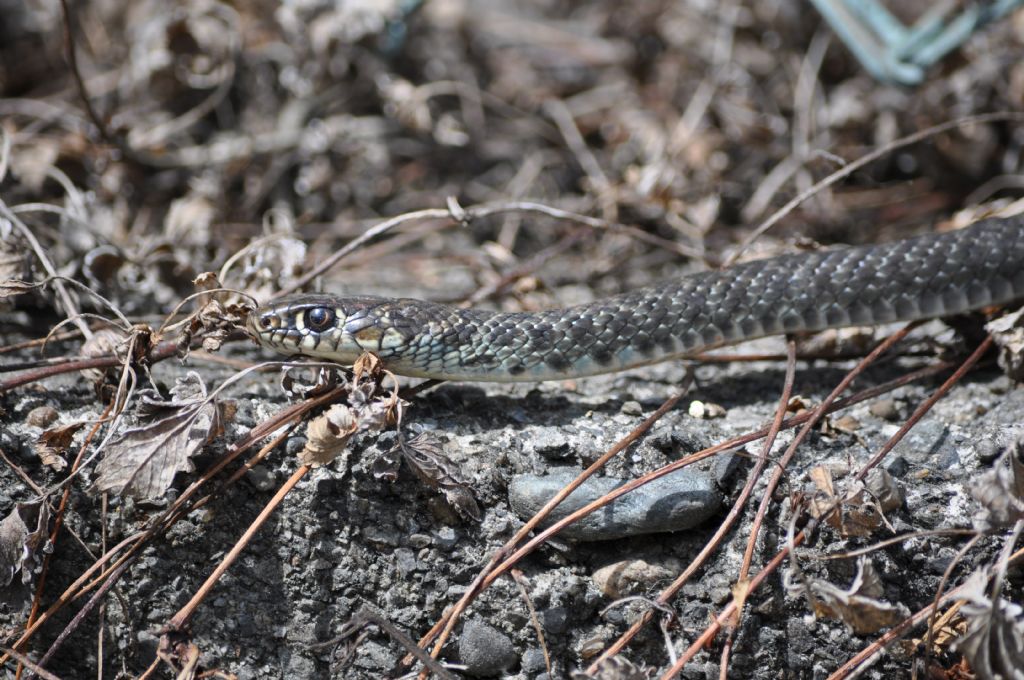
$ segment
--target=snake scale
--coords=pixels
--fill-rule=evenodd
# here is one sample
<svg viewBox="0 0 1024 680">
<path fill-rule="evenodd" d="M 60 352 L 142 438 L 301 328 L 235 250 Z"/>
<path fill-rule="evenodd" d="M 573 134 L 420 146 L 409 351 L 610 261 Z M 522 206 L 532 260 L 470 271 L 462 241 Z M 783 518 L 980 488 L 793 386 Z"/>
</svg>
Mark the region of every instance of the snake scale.
<svg viewBox="0 0 1024 680">
<path fill-rule="evenodd" d="M 532 381 L 573 378 L 621 370 L 688 355 L 723 345 L 774 334 L 820 331 L 829 328 L 912 320 L 957 314 L 1024 299 L 1024 217 L 984 220 L 964 229 L 881 244 L 788 255 L 745 263 L 723 270 L 707 271 L 582 305 L 539 312 L 501 312 L 460 308 L 421 300 L 300 293 L 253 310 L 247 322 L 251 333 L 265 346 L 284 353 L 312 356 L 349 364 L 366 351 L 379 355 L 387 369 L 402 375 L 453 380 L 492 381 Z"/>
</svg>

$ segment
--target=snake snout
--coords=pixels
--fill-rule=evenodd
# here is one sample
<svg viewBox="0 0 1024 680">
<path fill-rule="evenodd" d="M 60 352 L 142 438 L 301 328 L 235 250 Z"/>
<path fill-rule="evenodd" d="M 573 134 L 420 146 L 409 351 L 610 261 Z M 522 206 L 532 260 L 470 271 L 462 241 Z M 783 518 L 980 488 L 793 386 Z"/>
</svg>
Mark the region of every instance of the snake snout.
<svg viewBox="0 0 1024 680">
<path fill-rule="evenodd" d="M 281 317 L 273 311 L 258 308 L 249 312 L 246 323 L 246 327 L 253 335 L 258 336 L 263 333 L 281 328 L 282 322 Z"/>
</svg>

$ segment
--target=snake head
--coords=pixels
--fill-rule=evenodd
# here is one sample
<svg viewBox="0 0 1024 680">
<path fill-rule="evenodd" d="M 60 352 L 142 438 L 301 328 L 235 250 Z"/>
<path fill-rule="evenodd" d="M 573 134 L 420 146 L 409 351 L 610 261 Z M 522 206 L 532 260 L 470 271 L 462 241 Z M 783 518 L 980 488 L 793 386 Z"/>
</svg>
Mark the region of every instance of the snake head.
<svg viewBox="0 0 1024 680">
<path fill-rule="evenodd" d="M 393 325 L 381 323 L 388 319 L 393 300 L 369 296 L 340 297 L 326 294 L 303 294 L 288 297 L 258 308 L 251 312 L 247 320 L 247 328 L 260 344 L 279 352 L 325 358 L 344 364 L 351 364 L 367 351 L 384 356 L 392 349 L 408 342 L 406 336 L 395 329 Z"/>
</svg>

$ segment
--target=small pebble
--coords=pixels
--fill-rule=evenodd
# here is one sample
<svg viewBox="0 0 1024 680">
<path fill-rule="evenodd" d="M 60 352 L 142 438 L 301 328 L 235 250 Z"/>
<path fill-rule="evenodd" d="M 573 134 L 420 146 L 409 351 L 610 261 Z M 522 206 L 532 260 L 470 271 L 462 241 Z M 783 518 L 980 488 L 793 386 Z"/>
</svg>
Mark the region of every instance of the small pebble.
<svg viewBox="0 0 1024 680">
<path fill-rule="evenodd" d="M 475 677 L 488 677 L 497 675 L 514 664 L 518 658 L 510 639 L 498 630 L 478 619 L 470 619 L 465 625 L 458 644 L 459 658 L 466 667 L 466 672 Z"/>
<path fill-rule="evenodd" d="M 409 545 L 417 549 L 422 549 L 430 546 L 432 542 L 432 538 L 428 535 L 420 533 L 413 533 L 408 538 Z"/>
<path fill-rule="evenodd" d="M 538 616 L 545 632 L 549 634 L 562 634 L 567 628 L 569 617 L 569 611 L 564 607 L 553 607 L 548 609 L 541 611 Z"/>
<path fill-rule="evenodd" d="M 725 408 L 720 405 L 713 403 L 708 403 L 697 400 L 695 400 L 690 403 L 688 410 L 689 415 L 695 418 L 702 419 L 712 419 L 724 417 L 727 414 Z"/>
<path fill-rule="evenodd" d="M 852 416 L 848 415 L 844 415 L 833 422 L 835 428 L 841 432 L 855 432 L 861 428 L 860 422 Z"/>
<path fill-rule="evenodd" d="M 531 648 L 523 654 L 521 662 L 521 670 L 526 673 L 531 677 L 535 676 L 546 669 L 546 663 L 544 654 L 542 650 L 538 648 Z"/>
<path fill-rule="evenodd" d="M 986 464 L 990 464 L 998 458 L 1002 451 L 1002 448 L 994 439 L 981 439 L 975 442 L 975 448 L 979 462 Z"/>
<path fill-rule="evenodd" d="M 45 428 L 57 420 L 59 416 L 57 410 L 49 406 L 40 406 L 31 410 L 26 417 L 26 423 L 31 426 Z"/>
<path fill-rule="evenodd" d="M 900 419 L 899 410 L 895 400 L 891 399 L 880 399 L 871 403 L 869 407 L 869 412 L 873 415 L 887 421 L 894 422 Z"/>
<path fill-rule="evenodd" d="M 865 479 L 865 486 L 872 495 L 879 503 L 881 510 L 885 513 L 890 513 L 903 505 L 904 495 L 900 486 L 888 471 L 878 468 L 872 468 Z"/>
<path fill-rule="evenodd" d="M 925 465 L 934 469 L 947 469 L 959 463 L 959 454 L 951 438 L 948 428 L 942 423 L 934 421 L 925 421 L 916 425 L 894 448 L 893 454 L 904 456 L 911 465 Z"/>
<path fill-rule="evenodd" d="M 458 535 L 452 527 L 448 526 L 444 526 L 434 532 L 434 543 L 437 548 L 444 551 L 449 551 L 455 547 L 458 541 Z"/>
<path fill-rule="evenodd" d="M 625 415 L 639 416 L 643 414 L 643 408 L 641 404 L 634 400 L 630 400 L 623 403 L 620 409 L 620 412 Z"/>
<path fill-rule="evenodd" d="M 257 489 L 261 491 L 268 491 L 276 488 L 276 479 L 273 473 L 265 467 L 261 465 L 257 465 L 246 472 L 246 479 Z"/>
<path fill-rule="evenodd" d="M 532 433 L 527 443 L 527 445 L 540 455 L 550 459 L 559 459 L 567 457 L 571 453 L 571 449 L 569 441 L 563 433 L 554 428 L 543 428 Z"/>
<path fill-rule="evenodd" d="M 692 528 L 714 515 L 721 506 L 722 496 L 710 476 L 691 469 L 682 469 L 658 479 L 622 497 L 564 529 L 559 535 L 564 538 L 587 541 L 606 540 L 642 534 L 677 531 Z M 510 504 L 517 516 L 526 520 L 580 473 L 574 469 L 564 468 L 545 475 L 519 475 L 512 479 L 509 489 Z M 608 492 L 625 484 L 628 480 L 606 477 L 589 479 L 560 504 L 548 517 L 547 524 L 554 523 Z"/>
</svg>

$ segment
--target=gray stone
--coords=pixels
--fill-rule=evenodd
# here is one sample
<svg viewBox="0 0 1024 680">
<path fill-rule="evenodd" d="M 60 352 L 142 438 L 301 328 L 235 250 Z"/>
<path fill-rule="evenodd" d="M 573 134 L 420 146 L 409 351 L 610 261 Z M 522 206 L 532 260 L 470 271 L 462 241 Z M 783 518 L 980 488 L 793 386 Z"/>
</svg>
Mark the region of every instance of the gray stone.
<svg viewBox="0 0 1024 680">
<path fill-rule="evenodd" d="M 561 459 L 567 457 L 571 452 L 569 439 L 555 427 L 539 429 L 534 432 L 528 441 L 528 446 L 539 455 L 549 459 Z"/>
<path fill-rule="evenodd" d="M 460 661 L 467 666 L 466 673 L 476 677 L 488 677 L 497 675 L 514 664 L 518 657 L 510 639 L 498 630 L 478 619 L 470 619 L 465 625 L 458 644 Z"/>
<path fill-rule="evenodd" d="M 947 469 L 959 463 L 959 456 L 949 430 L 943 423 L 932 421 L 918 423 L 894 448 L 893 454 L 903 456 L 913 465 L 942 469 Z"/>
<path fill-rule="evenodd" d="M 722 496 L 711 477 L 698 471 L 682 469 L 652 482 L 616 500 L 563 530 L 559 535 L 564 538 L 587 541 L 606 540 L 642 534 L 677 531 L 692 528 L 714 515 L 721 506 Z M 576 470 L 563 468 L 546 475 L 519 474 L 512 480 L 509 490 L 510 503 L 514 512 L 524 520 L 530 517 L 580 473 Z M 610 491 L 626 484 L 629 480 L 604 477 L 589 479 L 556 508 L 549 517 L 546 526 L 554 523 Z"/>
<path fill-rule="evenodd" d="M 523 654 L 521 662 L 521 668 L 522 672 L 527 674 L 529 677 L 533 677 L 539 673 L 546 670 L 546 664 L 544 654 L 542 650 L 538 648 L 531 648 Z"/>
<path fill-rule="evenodd" d="M 545 632 L 552 634 L 560 634 L 566 631 L 569 617 L 568 610 L 564 607 L 553 607 L 548 609 L 541 611 L 538 616 Z"/>
</svg>

